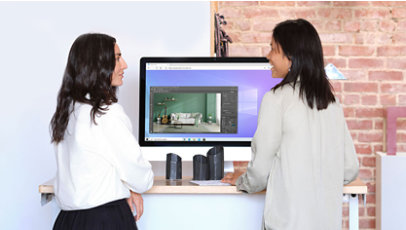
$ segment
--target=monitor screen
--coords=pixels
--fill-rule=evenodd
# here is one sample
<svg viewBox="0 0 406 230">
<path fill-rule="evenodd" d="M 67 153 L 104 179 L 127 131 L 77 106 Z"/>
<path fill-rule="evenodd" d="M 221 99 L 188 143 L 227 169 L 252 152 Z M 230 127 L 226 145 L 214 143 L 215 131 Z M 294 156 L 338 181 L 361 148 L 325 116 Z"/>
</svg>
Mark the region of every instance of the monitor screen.
<svg viewBox="0 0 406 230">
<path fill-rule="evenodd" d="M 208 58 L 142 58 L 140 69 L 140 102 L 139 141 L 141 146 L 211 146 L 215 145 L 232 146 L 249 146 L 257 126 L 257 116 L 263 95 L 274 86 L 279 83 L 281 79 L 276 79 L 271 77 L 270 63 L 264 58 Z"/>
</svg>

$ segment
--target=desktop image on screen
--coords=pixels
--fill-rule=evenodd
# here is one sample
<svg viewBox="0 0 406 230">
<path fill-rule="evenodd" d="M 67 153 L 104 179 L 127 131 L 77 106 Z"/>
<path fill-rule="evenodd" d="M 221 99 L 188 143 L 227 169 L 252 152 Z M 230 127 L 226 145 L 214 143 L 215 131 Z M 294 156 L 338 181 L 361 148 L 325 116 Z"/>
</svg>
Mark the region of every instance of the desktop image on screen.
<svg viewBox="0 0 406 230">
<path fill-rule="evenodd" d="M 281 81 L 271 77 L 270 65 L 265 58 L 213 58 L 142 58 L 140 70 L 140 116 L 139 141 L 141 146 L 208 146 L 213 145 L 236 146 L 248 146 L 256 130 L 258 113 L 263 95 Z"/>
</svg>

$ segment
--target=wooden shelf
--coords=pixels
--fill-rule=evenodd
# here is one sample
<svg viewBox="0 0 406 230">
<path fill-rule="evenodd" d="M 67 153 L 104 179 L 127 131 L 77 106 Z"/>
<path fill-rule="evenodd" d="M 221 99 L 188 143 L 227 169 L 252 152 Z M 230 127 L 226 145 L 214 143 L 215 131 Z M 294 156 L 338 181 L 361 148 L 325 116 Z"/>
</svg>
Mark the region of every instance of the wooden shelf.
<svg viewBox="0 0 406 230">
<path fill-rule="evenodd" d="M 236 190 L 236 186 L 201 186 L 190 183 L 190 180 L 193 178 L 188 177 L 181 180 L 167 180 L 162 177 L 155 177 L 153 187 L 145 194 L 242 194 L 242 192 Z M 367 188 L 366 184 L 362 182 L 358 177 L 356 180 L 349 184 L 344 186 L 343 193 L 348 194 L 367 194 Z M 49 181 L 39 186 L 39 192 L 45 194 L 50 194 L 54 193 L 52 182 L 53 181 Z M 260 193 L 266 193 L 264 191 Z"/>
</svg>

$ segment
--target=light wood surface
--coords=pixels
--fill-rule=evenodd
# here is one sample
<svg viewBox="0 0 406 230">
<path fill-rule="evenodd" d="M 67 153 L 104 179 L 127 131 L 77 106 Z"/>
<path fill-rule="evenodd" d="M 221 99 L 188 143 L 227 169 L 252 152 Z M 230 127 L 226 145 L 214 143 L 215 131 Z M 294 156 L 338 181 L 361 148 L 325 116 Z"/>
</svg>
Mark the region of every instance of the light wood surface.
<svg viewBox="0 0 406 230">
<path fill-rule="evenodd" d="M 150 190 L 145 193 L 150 194 L 242 194 L 242 192 L 236 190 L 236 186 L 200 186 L 189 182 L 193 178 L 187 177 L 181 180 L 167 180 L 162 177 L 155 177 L 153 186 Z M 366 184 L 362 182 L 358 177 L 356 180 L 349 184 L 344 186 L 343 193 L 346 194 L 367 194 L 367 188 Z M 39 186 L 39 192 L 45 194 L 50 194 L 54 193 L 52 182 L 53 181 L 49 181 Z"/>
</svg>

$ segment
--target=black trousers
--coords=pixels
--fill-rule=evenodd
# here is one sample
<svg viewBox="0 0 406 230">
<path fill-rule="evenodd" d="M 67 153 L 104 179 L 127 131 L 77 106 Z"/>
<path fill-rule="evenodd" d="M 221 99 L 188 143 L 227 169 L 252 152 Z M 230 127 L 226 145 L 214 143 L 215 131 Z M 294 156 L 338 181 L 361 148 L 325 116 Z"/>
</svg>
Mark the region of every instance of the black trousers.
<svg viewBox="0 0 406 230">
<path fill-rule="evenodd" d="M 68 211 L 61 210 L 53 226 L 53 230 L 137 230 L 135 219 L 128 204 L 124 198 L 120 200 L 114 201 L 100 206 L 89 209 Z"/>
</svg>

